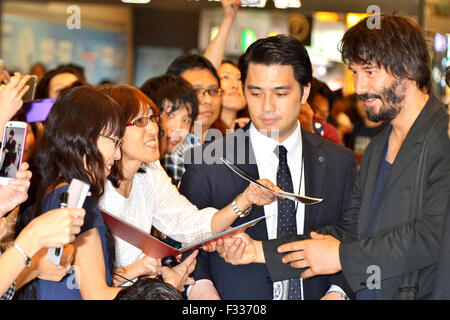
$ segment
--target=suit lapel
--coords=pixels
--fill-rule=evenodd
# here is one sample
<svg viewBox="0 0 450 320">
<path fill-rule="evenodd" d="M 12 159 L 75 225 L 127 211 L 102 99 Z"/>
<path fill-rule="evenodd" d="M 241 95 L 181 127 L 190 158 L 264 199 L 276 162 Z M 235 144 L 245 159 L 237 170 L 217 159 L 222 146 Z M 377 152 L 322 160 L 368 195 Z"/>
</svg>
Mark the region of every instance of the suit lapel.
<svg viewBox="0 0 450 320">
<path fill-rule="evenodd" d="M 394 182 L 401 176 L 405 169 L 409 167 L 413 163 L 417 161 L 425 135 L 430 125 L 434 113 L 430 105 L 434 103 L 431 96 L 430 98 L 411 128 L 403 142 L 392 167 L 391 172 L 386 183 L 383 194 L 388 192 Z"/>
<path fill-rule="evenodd" d="M 254 179 L 259 179 L 259 174 L 257 166 L 255 157 L 250 139 L 249 130 L 249 125 L 248 125 L 242 129 L 244 130 L 237 130 L 233 135 L 227 136 L 225 143 L 225 155 L 226 159 L 233 163 L 239 168 L 244 171 Z M 245 181 L 245 185 L 248 182 L 234 173 L 230 169 L 230 173 L 236 176 L 240 180 Z"/>
<path fill-rule="evenodd" d="M 302 152 L 304 163 L 305 187 L 305 195 L 319 198 L 323 197 L 322 193 L 325 175 L 326 174 L 327 164 L 329 160 L 324 152 L 320 149 L 321 141 L 318 139 L 311 139 L 308 132 L 302 130 L 302 146 L 303 150 Z M 309 233 L 314 225 L 317 215 L 318 206 L 305 206 L 304 234 Z"/>
<path fill-rule="evenodd" d="M 400 149 L 394 162 L 383 190 L 383 194 L 381 198 L 381 203 L 379 209 L 381 213 L 383 210 L 383 200 L 388 192 L 389 193 L 395 183 L 408 167 L 414 163 L 419 155 L 422 143 L 427 130 L 431 124 L 431 119 L 437 111 L 439 103 L 431 95 L 430 98 L 411 128 Z M 370 165 L 365 176 L 361 178 L 368 179 L 365 181 L 364 200 L 361 209 L 359 228 L 363 233 L 367 228 L 372 198 L 376 180 L 378 175 L 378 171 L 382 158 L 384 149 L 388 141 L 391 130 L 390 123 L 380 135 L 383 135 L 379 143 L 375 145 L 374 149 L 370 156 Z"/>
</svg>

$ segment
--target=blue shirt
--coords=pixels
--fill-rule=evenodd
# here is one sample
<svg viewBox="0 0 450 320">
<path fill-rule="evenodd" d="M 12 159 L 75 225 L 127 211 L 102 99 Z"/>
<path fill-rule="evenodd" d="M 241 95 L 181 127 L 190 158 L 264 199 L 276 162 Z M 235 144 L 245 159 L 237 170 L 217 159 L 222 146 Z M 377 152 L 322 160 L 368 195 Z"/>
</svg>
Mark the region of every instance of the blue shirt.
<svg viewBox="0 0 450 320">
<path fill-rule="evenodd" d="M 75 276 L 72 270 L 59 282 L 56 282 L 38 279 L 37 280 L 37 300 L 81 300 L 82 298 L 75 279 Z M 87 196 L 83 206 L 86 211 L 84 222 L 80 234 L 93 228 L 97 228 L 101 239 L 103 254 L 105 260 L 106 278 L 108 285 L 110 285 L 112 281 L 111 271 L 109 267 L 109 252 L 107 246 L 106 235 L 107 229 L 104 221 L 96 201 L 92 196 Z M 56 189 L 45 197 L 42 206 L 42 212 L 46 212 L 60 207 L 60 194 L 68 190 L 69 184 Z"/>
<path fill-rule="evenodd" d="M 385 160 L 386 156 L 388 147 L 388 142 L 385 147 L 381 161 L 379 167 L 373 195 L 371 203 L 371 207 L 369 219 L 367 228 L 366 232 L 366 236 L 369 237 L 373 236 L 375 232 L 375 228 L 379 214 L 380 200 L 388 177 L 392 167 L 392 164 Z M 367 288 L 360 291 L 357 296 L 359 300 L 375 300 L 376 296 L 375 293 L 375 289 L 369 289 Z"/>
</svg>

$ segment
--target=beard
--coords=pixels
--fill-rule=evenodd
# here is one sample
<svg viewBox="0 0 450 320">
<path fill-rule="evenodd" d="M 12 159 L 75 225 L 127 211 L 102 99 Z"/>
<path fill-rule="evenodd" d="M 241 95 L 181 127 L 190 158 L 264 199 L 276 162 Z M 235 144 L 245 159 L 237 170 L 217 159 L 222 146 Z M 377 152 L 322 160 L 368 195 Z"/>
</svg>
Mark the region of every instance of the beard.
<svg viewBox="0 0 450 320">
<path fill-rule="evenodd" d="M 390 121 L 396 117 L 400 112 L 403 108 L 403 102 L 406 96 L 406 83 L 399 79 L 393 81 L 391 85 L 382 89 L 381 94 L 371 93 L 366 93 L 357 96 L 364 101 L 371 99 L 379 99 L 382 104 L 378 112 L 374 112 L 374 108 L 366 108 L 366 115 L 369 120 L 374 122 L 385 121 Z"/>
</svg>

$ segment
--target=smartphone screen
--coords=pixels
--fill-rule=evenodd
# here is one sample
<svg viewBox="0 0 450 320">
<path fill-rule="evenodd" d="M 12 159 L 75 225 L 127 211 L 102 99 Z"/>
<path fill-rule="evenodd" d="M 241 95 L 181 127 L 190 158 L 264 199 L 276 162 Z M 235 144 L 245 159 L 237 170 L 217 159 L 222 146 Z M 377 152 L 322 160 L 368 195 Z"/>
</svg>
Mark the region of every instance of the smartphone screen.
<svg viewBox="0 0 450 320">
<path fill-rule="evenodd" d="M 41 122 L 45 121 L 52 107 L 56 100 L 55 98 L 48 98 L 50 99 L 45 99 L 26 102 L 23 105 L 23 109 L 26 114 L 26 119 L 28 123 L 35 122 Z"/>
<path fill-rule="evenodd" d="M 15 178 L 16 173 L 19 169 L 21 164 L 25 148 L 25 144 L 27 132 L 27 122 L 11 121 L 6 124 L 2 141 L 1 149 L 0 168 L 0 184 L 7 184 L 8 182 L 6 178 Z"/>
</svg>

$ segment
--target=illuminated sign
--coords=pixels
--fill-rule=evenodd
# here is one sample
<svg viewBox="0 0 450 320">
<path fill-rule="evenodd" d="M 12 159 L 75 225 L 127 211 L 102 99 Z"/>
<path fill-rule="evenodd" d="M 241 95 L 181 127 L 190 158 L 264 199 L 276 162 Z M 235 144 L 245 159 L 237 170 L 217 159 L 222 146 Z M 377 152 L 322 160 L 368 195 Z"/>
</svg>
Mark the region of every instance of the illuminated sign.
<svg viewBox="0 0 450 320">
<path fill-rule="evenodd" d="M 256 34 L 253 30 L 249 29 L 243 29 L 241 35 L 241 46 L 242 52 L 245 52 L 250 45 L 257 40 Z"/>
</svg>

